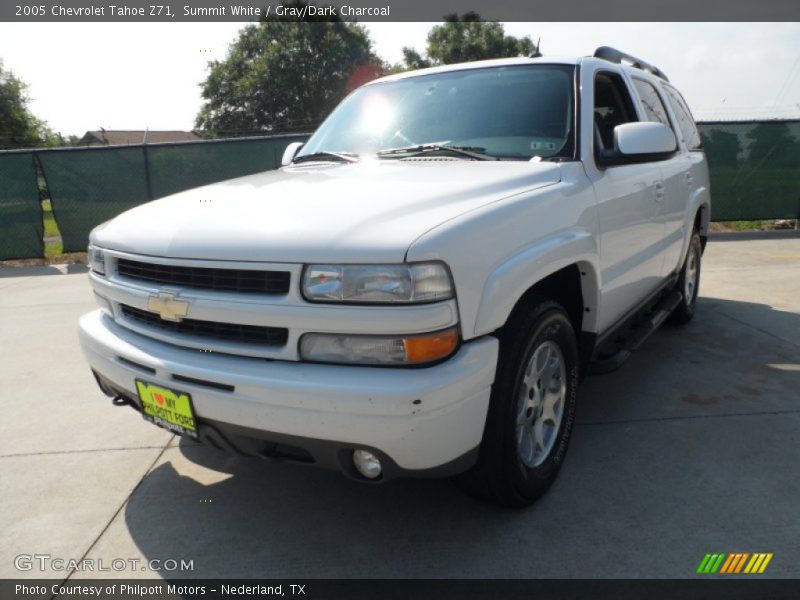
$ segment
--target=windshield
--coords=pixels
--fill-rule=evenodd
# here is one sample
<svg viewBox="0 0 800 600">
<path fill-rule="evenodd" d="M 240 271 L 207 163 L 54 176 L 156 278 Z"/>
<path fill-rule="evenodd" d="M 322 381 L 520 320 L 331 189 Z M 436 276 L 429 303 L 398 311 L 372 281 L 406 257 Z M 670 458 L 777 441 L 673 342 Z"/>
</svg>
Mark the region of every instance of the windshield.
<svg viewBox="0 0 800 600">
<path fill-rule="evenodd" d="M 528 160 L 536 156 L 543 158 L 573 158 L 574 148 L 573 80 L 575 67 L 562 65 L 521 65 L 461 70 L 414 77 L 364 86 L 347 97 L 330 115 L 306 144 L 299 156 L 330 152 L 372 155 L 385 150 L 430 144 L 465 148 L 498 158 Z M 389 155 L 384 157 L 403 158 L 403 153 Z"/>
</svg>

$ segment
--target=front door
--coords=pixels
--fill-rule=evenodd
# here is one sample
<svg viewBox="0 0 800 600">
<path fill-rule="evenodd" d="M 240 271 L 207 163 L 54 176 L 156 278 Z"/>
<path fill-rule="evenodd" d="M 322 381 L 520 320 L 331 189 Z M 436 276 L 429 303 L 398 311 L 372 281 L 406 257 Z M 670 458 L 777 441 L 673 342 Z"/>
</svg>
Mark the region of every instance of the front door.
<svg viewBox="0 0 800 600">
<path fill-rule="evenodd" d="M 663 241 L 665 233 L 663 214 L 664 185 L 659 162 L 611 166 L 597 171 L 594 182 L 598 202 L 597 206 L 600 237 L 600 257 L 602 288 L 598 329 L 603 332 L 654 291 L 662 281 L 661 274 L 664 255 Z M 627 83 L 619 73 L 603 70 L 596 73 L 594 85 L 594 124 L 596 149 L 612 148 L 614 143 L 614 126 L 639 120 Z"/>
</svg>

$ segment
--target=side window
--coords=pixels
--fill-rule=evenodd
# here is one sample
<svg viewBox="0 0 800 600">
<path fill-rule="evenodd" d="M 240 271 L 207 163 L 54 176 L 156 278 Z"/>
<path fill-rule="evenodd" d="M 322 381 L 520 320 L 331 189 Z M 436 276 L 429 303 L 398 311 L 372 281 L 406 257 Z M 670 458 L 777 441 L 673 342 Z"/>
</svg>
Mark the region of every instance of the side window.
<svg viewBox="0 0 800 600">
<path fill-rule="evenodd" d="M 668 101 L 672 107 L 677 123 L 686 146 L 691 150 L 698 150 L 703 146 L 699 132 L 692 116 L 685 102 L 679 92 L 670 86 L 664 85 L 664 89 L 666 93 Z"/>
<path fill-rule="evenodd" d="M 596 150 L 612 149 L 614 145 L 614 128 L 618 125 L 638 120 L 628 89 L 620 75 L 610 72 L 601 71 L 596 75 L 594 94 L 595 98 L 594 109 L 594 121 Z"/>
<path fill-rule="evenodd" d="M 633 82 L 639 96 L 648 121 L 656 122 L 660 122 L 670 127 L 667 111 L 657 91 L 653 85 L 646 81 L 634 77 Z"/>
</svg>

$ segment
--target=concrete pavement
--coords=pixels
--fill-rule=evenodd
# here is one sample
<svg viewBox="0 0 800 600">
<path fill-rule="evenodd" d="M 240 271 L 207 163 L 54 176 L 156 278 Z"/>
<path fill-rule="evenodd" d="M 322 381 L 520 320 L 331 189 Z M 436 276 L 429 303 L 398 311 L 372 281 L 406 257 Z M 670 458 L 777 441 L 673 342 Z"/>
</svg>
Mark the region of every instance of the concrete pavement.
<svg viewBox="0 0 800 600">
<path fill-rule="evenodd" d="M 557 483 L 537 505 L 525 511 L 502 510 L 464 497 L 447 481 L 397 481 L 377 488 L 355 484 L 330 471 L 234 458 L 186 441 L 146 423 L 133 410 L 114 408 L 96 387 L 78 348 L 75 326 L 78 316 L 94 307 L 85 274 L 61 274 L 53 269 L 0 270 L 0 410 L 0 481 L 0 577 L 41 576 L 40 571 L 18 572 L 13 565 L 16 555 L 39 553 L 69 559 L 193 560 L 194 570 L 161 575 L 193 577 L 690 577 L 706 552 L 774 552 L 766 575 L 800 578 L 800 238 L 733 241 L 712 240 L 705 257 L 698 314 L 689 327 L 659 330 L 619 372 L 588 379 L 581 389 L 577 424 L 568 458 Z M 158 576 L 140 568 L 97 576 Z M 86 577 L 94 574 L 50 571 L 44 575 Z"/>
</svg>

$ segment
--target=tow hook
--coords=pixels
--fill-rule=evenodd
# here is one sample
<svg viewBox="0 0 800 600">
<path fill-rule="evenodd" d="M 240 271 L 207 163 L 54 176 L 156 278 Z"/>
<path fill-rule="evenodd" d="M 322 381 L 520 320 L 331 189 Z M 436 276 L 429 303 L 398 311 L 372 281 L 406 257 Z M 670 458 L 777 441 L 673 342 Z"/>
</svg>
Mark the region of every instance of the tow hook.
<svg viewBox="0 0 800 600">
<path fill-rule="evenodd" d="M 129 399 L 119 395 L 116 395 L 111 401 L 114 406 L 127 406 L 131 405 L 131 401 Z"/>
</svg>

